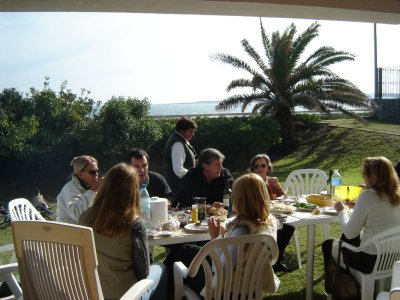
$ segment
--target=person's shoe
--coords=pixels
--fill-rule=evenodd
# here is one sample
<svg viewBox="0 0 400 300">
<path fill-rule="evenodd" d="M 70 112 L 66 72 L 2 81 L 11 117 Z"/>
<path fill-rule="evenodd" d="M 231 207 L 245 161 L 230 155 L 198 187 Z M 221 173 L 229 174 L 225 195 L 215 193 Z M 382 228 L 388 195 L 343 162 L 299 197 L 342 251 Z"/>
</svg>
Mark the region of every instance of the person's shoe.
<svg viewBox="0 0 400 300">
<path fill-rule="evenodd" d="M 289 268 L 284 264 L 280 262 L 278 262 L 274 265 L 273 266 L 273 270 L 276 272 L 291 272 L 291 269 Z"/>
</svg>

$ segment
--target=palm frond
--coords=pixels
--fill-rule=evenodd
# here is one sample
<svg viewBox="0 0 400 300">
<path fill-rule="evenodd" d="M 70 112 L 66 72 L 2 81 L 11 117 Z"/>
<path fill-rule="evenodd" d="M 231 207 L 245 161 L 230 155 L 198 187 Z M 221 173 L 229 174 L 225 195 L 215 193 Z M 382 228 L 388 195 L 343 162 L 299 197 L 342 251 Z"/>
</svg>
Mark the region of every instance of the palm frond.
<svg viewBox="0 0 400 300">
<path fill-rule="evenodd" d="M 268 67 L 261 58 L 259 54 L 257 52 L 250 44 L 246 39 L 245 39 L 241 41 L 242 46 L 247 54 L 256 62 L 263 72 L 266 72 L 268 68 Z"/>
<path fill-rule="evenodd" d="M 236 80 L 232 80 L 228 85 L 226 89 L 227 92 L 229 92 L 234 89 L 237 88 L 244 88 L 248 87 L 251 88 L 253 87 L 253 83 L 252 80 L 246 79 L 234 79 Z"/>
<path fill-rule="evenodd" d="M 233 56 L 226 54 L 221 53 L 217 53 L 217 54 L 212 55 L 209 57 L 213 60 L 217 60 L 230 65 L 237 68 L 245 70 L 253 75 L 257 73 L 251 66 L 242 60 L 234 56 Z"/>
<path fill-rule="evenodd" d="M 269 38 L 265 31 L 264 27 L 263 26 L 261 18 L 260 19 L 261 35 L 262 43 L 264 48 L 265 54 L 269 62 L 271 58 L 271 52 L 272 52 L 270 39 Z"/>
<path fill-rule="evenodd" d="M 307 29 L 294 40 L 293 45 L 293 46 L 290 57 L 290 63 L 292 67 L 296 66 L 297 63 L 301 55 L 304 51 L 306 47 L 313 39 L 319 35 L 318 30 L 320 26 L 317 22 L 312 23 Z"/>
<path fill-rule="evenodd" d="M 234 95 L 227 98 L 218 103 L 216 107 L 217 110 L 228 110 L 236 107 L 242 103 L 247 102 L 247 104 L 249 104 L 254 101 L 260 101 L 267 98 L 265 97 L 269 95 L 268 94 L 262 93 L 253 93 L 251 94 L 246 94 Z"/>
</svg>

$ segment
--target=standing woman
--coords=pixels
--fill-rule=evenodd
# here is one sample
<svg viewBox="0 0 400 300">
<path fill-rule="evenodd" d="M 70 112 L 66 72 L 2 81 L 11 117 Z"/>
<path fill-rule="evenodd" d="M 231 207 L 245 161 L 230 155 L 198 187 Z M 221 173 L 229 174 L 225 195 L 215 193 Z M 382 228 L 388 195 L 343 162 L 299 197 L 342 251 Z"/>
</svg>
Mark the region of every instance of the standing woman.
<svg viewBox="0 0 400 300">
<path fill-rule="evenodd" d="M 164 176 L 173 193 L 173 206 L 178 205 L 183 179 L 189 169 L 195 166 L 195 161 L 196 153 L 190 142 L 194 135 L 197 125 L 194 120 L 186 117 L 181 117 L 177 122 L 174 131 L 167 141 L 164 150 Z"/>
<path fill-rule="evenodd" d="M 262 178 L 266 185 L 270 199 L 275 200 L 276 198 L 285 194 L 279 183 L 278 178 L 269 176 L 273 169 L 271 161 L 268 155 L 264 154 L 257 154 L 251 159 L 249 171 L 258 174 Z M 277 242 L 279 250 L 279 254 L 278 259 L 274 266 L 273 265 L 275 271 L 290 272 L 288 271 L 292 271 L 282 262 L 284 258 L 285 253 L 285 249 L 290 241 L 292 237 L 295 230 L 295 226 L 283 223 L 282 228 L 278 229 L 277 236 Z"/>
<path fill-rule="evenodd" d="M 343 234 L 341 239 L 357 247 L 367 240 L 384 231 L 396 226 L 400 226 L 400 193 L 399 180 L 392 164 L 386 157 L 366 157 L 362 164 L 362 176 L 365 182 L 366 187 L 362 192 L 356 201 L 354 209 L 350 217 L 342 201 L 337 201 L 334 206 L 338 213 L 339 221 Z M 364 252 L 353 252 L 349 249 L 343 248 L 342 255 L 349 266 L 366 274 L 371 273 L 376 260 L 376 249 L 372 244 L 371 247 Z M 322 249 L 324 256 L 324 262 L 326 267 L 331 255 L 336 259 L 338 250 L 338 241 L 327 240 L 322 244 Z"/>
<path fill-rule="evenodd" d="M 86 209 L 92 205 L 96 193 L 100 186 L 102 180 L 99 177 L 98 161 L 94 158 L 87 155 L 74 157 L 70 164 L 71 164 L 73 171 L 71 181 L 65 184 L 57 198 L 57 221 L 66 223 L 77 224 L 80 216 Z"/>
<path fill-rule="evenodd" d="M 101 187 L 94 200 L 94 204 L 80 216 L 79 224 L 93 228 L 98 260 L 98 272 L 105 299 L 118 299 L 136 282 L 147 277 L 154 280 L 154 288 L 158 287 L 153 294 L 154 299 L 163 299 L 166 292 L 166 278 L 160 279 L 166 275 L 164 265 L 156 263 L 150 266 L 149 254 L 146 231 L 141 217 L 139 190 L 139 178 L 134 167 L 124 163 L 120 163 L 111 168 L 105 176 Z M 161 279 L 162 283 L 158 284 Z"/>
</svg>

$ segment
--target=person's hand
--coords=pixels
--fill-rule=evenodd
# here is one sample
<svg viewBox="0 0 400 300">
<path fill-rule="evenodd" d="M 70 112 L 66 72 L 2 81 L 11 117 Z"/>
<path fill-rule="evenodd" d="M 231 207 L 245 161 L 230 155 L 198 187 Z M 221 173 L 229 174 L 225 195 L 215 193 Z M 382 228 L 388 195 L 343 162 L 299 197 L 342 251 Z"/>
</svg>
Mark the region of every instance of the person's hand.
<svg viewBox="0 0 400 300">
<path fill-rule="evenodd" d="M 342 201 L 338 201 L 334 203 L 334 207 L 335 209 L 338 213 L 342 211 L 345 207 Z"/>
<path fill-rule="evenodd" d="M 208 221 L 208 228 L 211 239 L 214 239 L 218 237 L 220 232 L 220 228 L 221 226 L 219 217 L 211 216 Z"/>
<path fill-rule="evenodd" d="M 97 192 L 101 185 L 103 178 L 104 177 L 99 177 L 97 181 L 90 187 L 90 190 L 94 191 L 92 192 Z"/>
<path fill-rule="evenodd" d="M 355 202 L 354 201 L 350 201 L 348 202 L 347 203 L 348 207 L 354 209 L 355 205 Z"/>
</svg>

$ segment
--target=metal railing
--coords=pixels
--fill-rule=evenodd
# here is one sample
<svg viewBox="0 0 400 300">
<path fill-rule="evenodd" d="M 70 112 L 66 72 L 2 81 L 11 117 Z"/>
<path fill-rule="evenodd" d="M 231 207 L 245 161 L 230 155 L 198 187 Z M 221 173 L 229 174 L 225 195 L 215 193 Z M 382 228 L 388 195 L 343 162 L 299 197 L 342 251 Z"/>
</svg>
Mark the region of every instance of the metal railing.
<svg viewBox="0 0 400 300">
<path fill-rule="evenodd" d="M 376 86 L 375 99 L 400 99 L 400 67 L 388 67 L 386 68 L 379 68 L 375 71 L 377 72 L 376 77 Z"/>
</svg>

